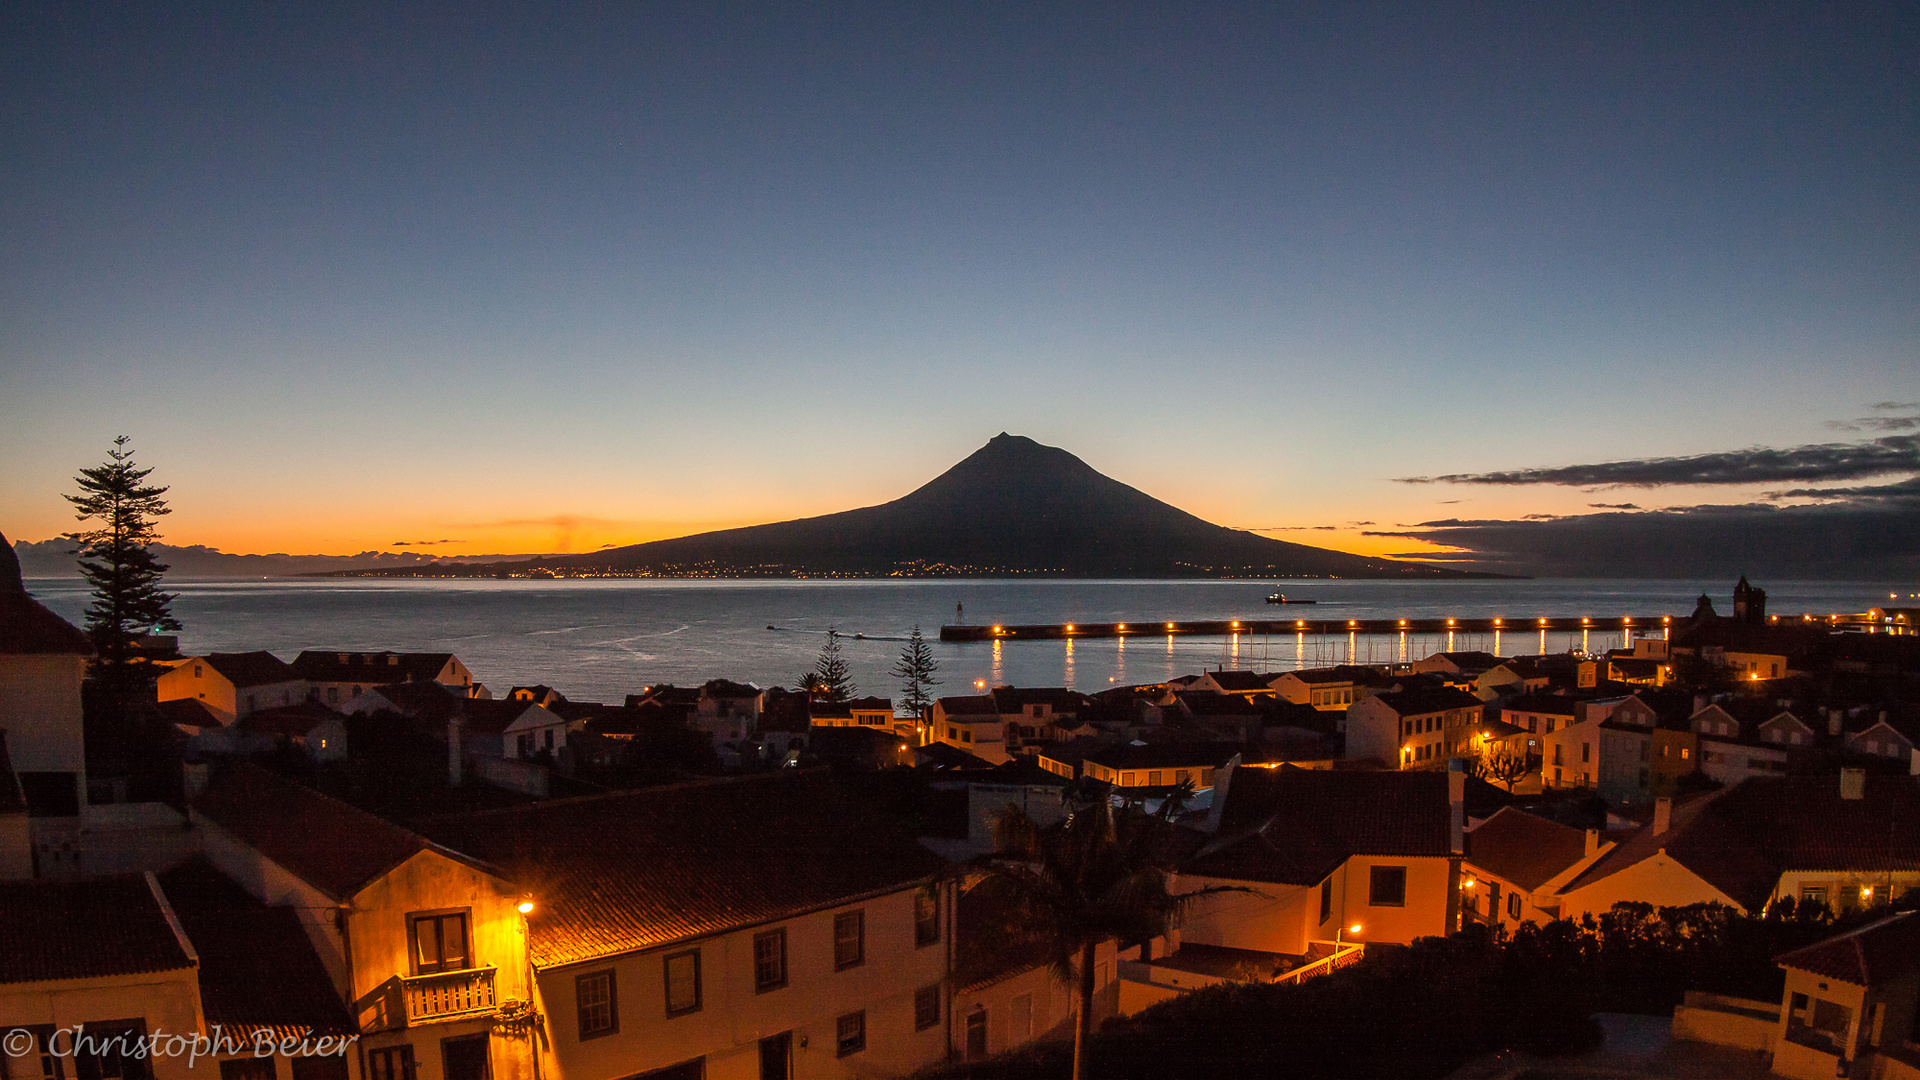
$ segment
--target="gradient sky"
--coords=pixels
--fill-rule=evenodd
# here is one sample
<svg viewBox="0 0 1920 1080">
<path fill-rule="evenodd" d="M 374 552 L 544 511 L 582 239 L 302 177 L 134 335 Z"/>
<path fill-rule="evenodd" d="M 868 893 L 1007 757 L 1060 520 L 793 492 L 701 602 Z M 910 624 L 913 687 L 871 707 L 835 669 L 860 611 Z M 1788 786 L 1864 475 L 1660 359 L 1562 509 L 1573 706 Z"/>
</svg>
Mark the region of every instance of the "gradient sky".
<svg viewBox="0 0 1920 1080">
<path fill-rule="evenodd" d="M 0 532 L 33 541 L 73 527 L 60 493 L 123 432 L 172 493 L 165 539 L 244 552 L 347 552 L 443 538 L 448 552 L 576 550 L 882 502 L 922 483 L 1004 429 L 1071 450 L 1102 471 L 1213 521 L 1301 541 L 1376 553 L 1420 546 L 1351 524 L 1571 512 L 1600 497 L 1572 488 L 1405 485 L 1393 479 L 1835 441 L 1830 424 L 1920 393 L 1920 6 L 1780 4 L 964 4 L 881 5 L 8 4 L 0 26 Z M 1632 493 L 1646 506 L 1703 502 L 1698 487 Z"/>
</svg>

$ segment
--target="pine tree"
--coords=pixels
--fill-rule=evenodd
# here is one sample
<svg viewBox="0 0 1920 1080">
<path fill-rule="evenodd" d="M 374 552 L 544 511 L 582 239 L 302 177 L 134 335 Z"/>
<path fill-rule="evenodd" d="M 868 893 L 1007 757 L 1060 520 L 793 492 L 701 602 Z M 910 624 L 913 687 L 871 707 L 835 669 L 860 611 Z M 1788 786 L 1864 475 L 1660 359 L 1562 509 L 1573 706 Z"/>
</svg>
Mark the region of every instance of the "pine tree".
<svg viewBox="0 0 1920 1080">
<path fill-rule="evenodd" d="M 810 675 L 814 681 L 809 684 L 804 676 L 802 685 L 806 685 L 817 695 L 829 702 L 842 702 L 858 692 L 857 686 L 851 681 L 849 665 L 843 656 L 836 627 L 829 627 L 828 640 L 822 650 Z"/>
<path fill-rule="evenodd" d="M 916 624 L 890 673 L 901 679 L 902 704 L 913 716 L 920 717 L 933 702 L 930 690 L 941 683 L 935 676 L 939 666 L 919 628 Z"/>
<path fill-rule="evenodd" d="M 124 434 L 115 440 L 107 463 L 83 470 L 75 479 L 81 494 L 64 496 L 75 506 L 79 521 L 98 520 L 98 527 L 64 535 L 79 545 L 81 573 L 93 587 L 93 601 L 86 613 L 86 627 L 96 649 L 95 674 L 108 682 L 126 681 L 130 675 L 135 639 L 152 631 L 181 629 L 169 610 L 173 596 L 160 591 L 159 581 L 168 567 L 158 561 L 149 546 L 156 541 L 155 520 L 171 511 L 161 497 L 169 488 L 142 484 L 153 470 L 136 468 Z"/>
</svg>

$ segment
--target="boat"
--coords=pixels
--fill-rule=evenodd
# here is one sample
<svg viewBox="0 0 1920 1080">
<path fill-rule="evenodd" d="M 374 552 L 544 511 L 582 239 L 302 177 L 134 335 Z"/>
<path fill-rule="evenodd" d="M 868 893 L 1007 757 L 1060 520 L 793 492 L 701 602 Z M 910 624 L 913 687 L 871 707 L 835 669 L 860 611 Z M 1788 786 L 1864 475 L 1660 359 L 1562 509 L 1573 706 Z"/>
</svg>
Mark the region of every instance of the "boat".
<svg viewBox="0 0 1920 1080">
<path fill-rule="evenodd" d="M 1313 599 L 1289 599 L 1285 594 L 1276 592 L 1267 597 L 1266 602 L 1270 604 L 1314 604 L 1318 602 Z"/>
</svg>

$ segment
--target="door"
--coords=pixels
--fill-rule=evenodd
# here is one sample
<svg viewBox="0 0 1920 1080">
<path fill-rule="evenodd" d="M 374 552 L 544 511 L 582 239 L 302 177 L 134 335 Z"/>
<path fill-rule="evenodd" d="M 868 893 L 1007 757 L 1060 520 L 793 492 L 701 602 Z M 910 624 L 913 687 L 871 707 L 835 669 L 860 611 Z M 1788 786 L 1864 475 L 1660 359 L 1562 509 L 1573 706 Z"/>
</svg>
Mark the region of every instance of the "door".
<svg viewBox="0 0 1920 1080">
<path fill-rule="evenodd" d="M 987 1015 L 984 1009 L 978 1007 L 966 1016 L 965 1049 L 965 1058 L 969 1061 L 984 1060 L 987 1055 Z"/>
<path fill-rule="evenodd" d="M 792 1032 L 788 1031 L 759 1040 L 760 1080 L 791 1080 Z"/>
<path fill-rule="evenodd" d="M 488 1080 L 489 1072 L 488 1037 L 485 1033 L 442 1040 L 443 1080 Z"/>
</svg>

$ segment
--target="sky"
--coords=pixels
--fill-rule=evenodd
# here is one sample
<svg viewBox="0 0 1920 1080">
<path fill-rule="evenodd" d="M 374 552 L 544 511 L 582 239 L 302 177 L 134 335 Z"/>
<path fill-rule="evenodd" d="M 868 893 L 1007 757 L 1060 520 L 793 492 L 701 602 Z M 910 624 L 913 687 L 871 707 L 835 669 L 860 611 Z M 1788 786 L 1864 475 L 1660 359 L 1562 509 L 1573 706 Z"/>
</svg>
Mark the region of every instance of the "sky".
<svg viewBox="0 0 1920 1080">
<path fill-rule="evenodd" d="M 1366 554 L 1502 551 L 1618 523 L 1647 532 L 1717 514 L 1824 529 L 1833 514 L 1919 511 L 1920 374 L 1920 6 L 1910 4 L 766 4 L 337 4 L 8 4 L 0 20 L 0 533 L 35 541 L 75 527 L 61 494 L 123 434 L 170 492 L 164 539 L 240 552 L 568 552 L 869 505 L 905 494 L 1004 430 L 1068 449 L 1105 473 L 1217 523 Z"/>
</svg>

